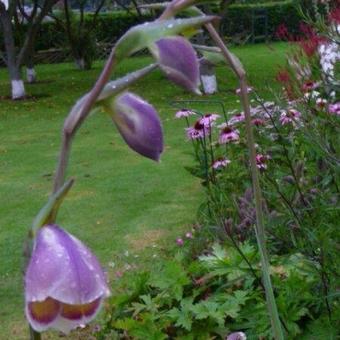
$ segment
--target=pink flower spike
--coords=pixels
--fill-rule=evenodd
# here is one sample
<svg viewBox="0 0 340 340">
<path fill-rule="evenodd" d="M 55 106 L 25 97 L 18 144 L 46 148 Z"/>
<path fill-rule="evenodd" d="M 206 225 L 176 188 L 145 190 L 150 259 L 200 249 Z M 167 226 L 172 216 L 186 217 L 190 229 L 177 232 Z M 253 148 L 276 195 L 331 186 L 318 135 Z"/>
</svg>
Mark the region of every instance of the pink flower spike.
<svg viewBox="0 0 340 340">
<path fill-rule="evenodd" d="M 25 314 L 32 328 L 38 332 L 53 328 L 66 333 L 73 329 L 89 322 L 95 317 L 101 306 L 104 299 L 110 295 L 105 276 L 97 259 L 82 242 L 56 225 L 48 225 L 40 228 L 34 243 L 32 255 L 25 274 Z"/>
<path fill-rule="evenodd" d="M 190 127 L 185 129 L 187 134 L 188 139 L 192 139 L 192 140 L 196 139 L 200 139 L 204 138 L 210 134 L 210 130 L 209 127 L 206 126 L 199 121 L 201 120 L 198 120 L 193 127 Z"/>
<path fill-rule="evenodd" d="M 340 102 L 338 102 L 334 104 L 330 104 L 328 107 L 328 110 L 330 114 L 332 114 L 340 116 Z"/>
<path fill-rule="evenodd" d="M 266 170 L 267 168 L 267 162 L 270 158 L 270 156 L 261 154 L 257 154 L 259 155 L 256 155 L 256 164 L 258 168 L 258 169 L 262 170 Z"/>
<path fill-rule="evenodd" d="M 214 123 L 220 116 L 217 114 L 206 114 L 200 119 L 200 123 L 204 125 L 206 127 L 210 128 Z"/>
<path fill-rule="evenodd" d="M 219 144 L 225 144 L 231 142 L 238 142 L 239 140 L 239 131 L 232 128 L 232 127 L 227 126 L 221 130 L 219 138 Z"/>
<path fill-rule="evenodd" d="M 176 244 L 179 246 L 183 246 L 184 244 L 184 242 L 182 238 L 177 238 L 176 240 Z"/>
<path fill-rule="evenodd" d="M 182 109 L 177 112 L 176 111 L 175 117 L 177 118 L 188 117 L 192 115 L 195 115 L 196 113 L 190 110 L 186 109 L 182 108 L 184 109 Z"/>
<path fill-rule="evenodd" d="M 224 158 L 219 158 L 213 162 L 212 166 L 215 170 L 226 167 L 227 165 L 231 163 L 232 162 L 228 159 Z"/>
</svg>

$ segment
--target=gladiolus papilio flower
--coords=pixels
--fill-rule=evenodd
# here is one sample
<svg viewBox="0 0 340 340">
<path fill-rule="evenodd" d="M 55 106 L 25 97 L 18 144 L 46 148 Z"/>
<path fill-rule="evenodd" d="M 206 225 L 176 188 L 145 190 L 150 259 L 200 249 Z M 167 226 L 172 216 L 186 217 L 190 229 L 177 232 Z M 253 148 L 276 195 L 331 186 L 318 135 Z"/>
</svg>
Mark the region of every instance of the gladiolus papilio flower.
<svg viewBox="0 0 340 340">
<path fill-rule="evenodd" d="M 97 259 L 82 242 L 56 225 L 49 225 L 42 227 L 38 232 L 34 244 L 31 258 L 26 271 L 25 280 L 25 310 L 26 316 L 32 328 L 38 332 L 53 328 L 66 333 L 79 326 L 86 324 L 94 318 L 102 305 L 104 299 L 110 295 L 105 276 Z"/>
<path fill-rule="evenodd" d="M 135 151 L 140 154 L 153 160 L 158 161 L 163 150 L 163 135 L 161 123 L 157 113 L 153 106 L 135 94 L 129 92 L 125 92 L 114 99 L 109 106 L 104 106 L 109 110 L 113 120 L 126 143 Z"/>
<path fill-rule="evenodd" d="M 151 52 L 157 60 L 161 69 L 171 81 L 187 90 L 201 95 L 199 88 L 200 83 L 199 76 L 199 64 L 196 53 L 188 40 L 179 36 L 175 36 L 173 37 L 168 37 L 160 39 L 150 47 Z"/>
</svg>

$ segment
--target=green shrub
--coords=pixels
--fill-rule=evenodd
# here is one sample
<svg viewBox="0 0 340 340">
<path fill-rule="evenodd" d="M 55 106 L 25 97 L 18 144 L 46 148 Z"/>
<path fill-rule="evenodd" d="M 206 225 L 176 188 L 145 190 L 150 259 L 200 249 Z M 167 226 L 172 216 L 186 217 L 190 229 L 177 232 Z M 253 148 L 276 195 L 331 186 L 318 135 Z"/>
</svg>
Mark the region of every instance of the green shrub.
<svg viewBox="0 0 340 340">
<path fill-rule="evenodd" d="M 235 35 L 250 35 L 252 31 L 252 15 L 259 9 L 265 9 L 268 17 L 268 32 L 269 38 L 273 38 L 277 28 L 281 23 L 285 23 L 289 31 L 293 33 L 297 31 L 300 19 L 299 14 L 295 5 L 298 0 L 288 0 L 284 1 L 273 1 L 266 3 L 248 4 L 237 4 L 231 5 L 226 14 L 222 19 L 221 29 L 224 35 L 231 38 Z M 123 11 L 115 11 L 117 12 L 103 13 L 98 16 L 96 24 L 93 30 L 93 36 L 100 42 L 114 42 L 126 31 L 131 27 L 141 22 L 152 20 L 152 15 L 146 15 L 141 18 L 134 14 L 129 14 Z M 65 33 L 61 26 L 53 22 L 45 22 L 42 25 L 36 41 L 36 51 L 64 47 L 65 45 Z M 85 24 L 89 29 L 92 25 L 92 14 L 85 14 Z M 21 41 L 24 30 L 16 32 L 16 40 Z M 262 30 L 261 23 L 258 23 L 254 30 Z M 0 31 L 0 46 L 3 46 L 3 39 Z"/>
</svg>

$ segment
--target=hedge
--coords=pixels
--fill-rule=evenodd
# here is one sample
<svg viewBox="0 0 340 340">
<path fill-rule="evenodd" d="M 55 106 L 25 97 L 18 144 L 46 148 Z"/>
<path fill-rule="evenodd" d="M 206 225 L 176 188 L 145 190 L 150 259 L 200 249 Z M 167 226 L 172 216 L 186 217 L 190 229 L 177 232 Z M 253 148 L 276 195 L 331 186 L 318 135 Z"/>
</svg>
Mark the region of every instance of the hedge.
<svg viewBox="0 0 340 340">
<path fill-rule="evenodd" d="M 268 33 L 272 38 L 277 28 L 281 23 L 285 23 L 290 31 L 295 32 L 298 30 L 298 24 L 301 20 L 298 13 L 296 5 L 297 0 L 288 0 L 284 1 L 275 1 L 270 3 L 260 4 L 235 4 L 230 6 L 226 14 L 222 19 L 222 33 L 228 37 L 232 37 L 239 34 L 251 34 L 252 30 L 252 15 L 260 9 L 266 10 L 268 21 Z M 132 26 L 141 22 L 153 20 L 150 14 L 141 18 L 133 14 L 128 14 L 122 11 L 103 13 L 98 16 L 96 25 L 93 33 L 97 40 L 101 42 L 114 42 L 126 31 Z M 36 41 L 36 51 L 55 48 L 65 47 L 66 43 L 65 38 L 65 34 L 61 28 L 54 22 L 44 22 L 42 26 Z M 91 14 L 85 15 L 85 25 L 91 25 L 92 21 Z M 0 35 L 0 45 L 2 45 L 2 38 Z M 261 30 L 261 27 L 255 27 L 256 30 Z M 18 35 L 16 39 L 21 39 Z"/>
</svg>

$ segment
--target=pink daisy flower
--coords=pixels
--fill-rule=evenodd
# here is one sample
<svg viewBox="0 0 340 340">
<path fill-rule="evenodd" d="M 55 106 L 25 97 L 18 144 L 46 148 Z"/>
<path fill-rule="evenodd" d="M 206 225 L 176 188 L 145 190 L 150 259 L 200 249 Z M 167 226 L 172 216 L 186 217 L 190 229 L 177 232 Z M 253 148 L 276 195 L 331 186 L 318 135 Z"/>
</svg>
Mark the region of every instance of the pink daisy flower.
<svg viewBox="0 0 340 340">
<path fill-rule="evenodd" d="M 282 112 L 279 119 L 282 125 L 290 124 L 291 123 L 294 125 L 296 121 L 297 121 L 300 119 L 301 115 L 302 114 L 298 111 L 294 109 L 290 109 L 286 111 L 282 111 Z"/>
<path fill-rule="evenodd" d="M 227 126 L 221 130 L 219 138 L 219 144 L 225 144 L 231 142 L 238 142 L 239 140 L 239 131 L 232 128 L 233 127 Z"/>
<path fill-rule="evenodd" d="M 309 92 L 313 90 L 314 90 L 319 87 L 320 83 L 312 81 L 308 81 L 304 83 L 302 87 L 304 93 L 305 92 Z"/>
<path fill-rule="evenodd" d="M 181 109 L 180 111 L 176 112 L 175 117 L 177 118 L 188 117 L 192 115 L 195 115 L 195 112 L 192 111 L 187 109 Z"/>
<path fill-rule="evenodd" d="M 204 125 L 206 127 L 211 127 L 216 120 L 220 117 L 218 114 L 206 114 L 200 119 L 200 123 Z"/>
<path fill-rule="evenodd" d="M 262 170 L 266 170 L 267 168 L 267 162 L 270 158 L 270 156 L 261 154 L 257 154 L 256 157 L 256 164 L 258 168 L 258 169 Z"/>
<path fill-rule="evenodd" d="M 265 121 L 264 120 L 259 118 L 256 118 L 252 120 L 252 124 L 258 127 L 261 126 L 265 125 Z"/>
<path fill-rule="evenodd" d="M 219 158 L 213 162 L 212 167 L 213 168 L 217 170 L 217 169 L 225 167 L 232 162 L 228 159 L 224 158 Z"/>
<path fill-rule="evenodd" d="M 328 107 L 328 110 L 330 114 L 334 114 L 339 116 L 340 114 L 340 102 L 338 102 L 334 104 L 330 104 Z"/>
<path fill-rule="evenodd" d="M 245 120 L 245 116 L 243 112 L 242 113 L 238 113 L 230 118 L 229 122 L 228 120 L 228 125 L 233 125 L 239 122 L 241 122 Z"/>
<path fill-rule="evenodd" d="M 320 109 L 324 109 L 326 106 L 328 102 L 326 99 L 322 98 L 317 98 L 316 103 L 316 104 Z"/>
<path fill-rule="evenodd" d="M 199 121 L 197 121 L 193 127 L 186 128 L 186 131 L 188 139 L 200 139 L 210 134 L 210 128 L 201 123 L 200 119 Z"/>
</svg>

